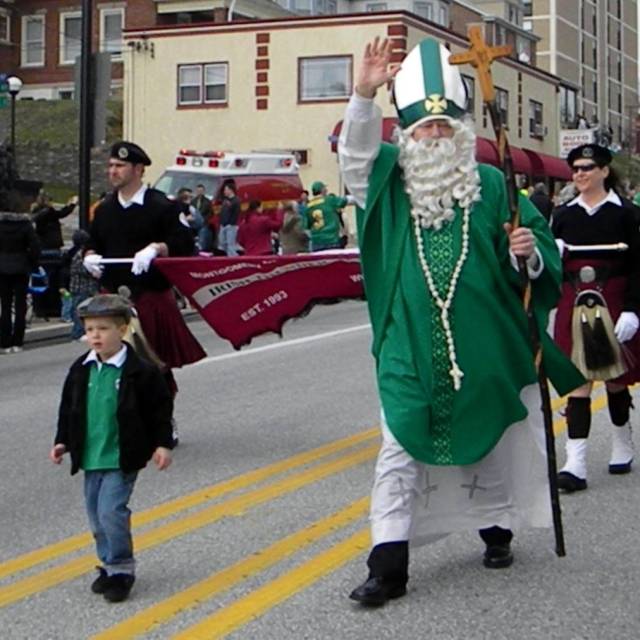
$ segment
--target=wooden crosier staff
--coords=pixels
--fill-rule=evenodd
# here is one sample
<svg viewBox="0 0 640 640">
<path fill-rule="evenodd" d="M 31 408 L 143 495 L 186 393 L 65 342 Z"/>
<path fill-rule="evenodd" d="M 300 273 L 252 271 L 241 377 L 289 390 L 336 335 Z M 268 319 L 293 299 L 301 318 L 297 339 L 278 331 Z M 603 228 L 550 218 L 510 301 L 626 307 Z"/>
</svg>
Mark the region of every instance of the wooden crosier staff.
<svg viewBox="0 0 640 640">
<path fill-rule="evenodd" d="M 512 227 L 516 229 L 520 224 L 520 213 L 518 203 L 518 192 L 510 149 L 505 129 L 496 101 L 496 93 L 491 74 L 491 65 L 494 60 L 511 54 L 513 48 L 509 45 L 490 48 L 484 41 L 480 27 L 471 27 L 469 31 L 470 49 L 464 53 L 451 55 L 448 60 L 452 64 L 469 64 L 475 68 L 486 107 L 489 112 L 496 136 L 499 155 L 506 181 L 509 207 Z M 542 404 L 541 408 L 543 414 L 547 457 L 547 465 L 557 556 L 562 557 L 566 555 L 557 482 L 557 469 L 552 414 L 548 382 L 543 364 L 540 332 L 534 315 L 531 286 L 525 257 L 519 256 L 517 261 L 525 311 L 527 315 L 531 346 L 537 371 Z"/>
</svg>

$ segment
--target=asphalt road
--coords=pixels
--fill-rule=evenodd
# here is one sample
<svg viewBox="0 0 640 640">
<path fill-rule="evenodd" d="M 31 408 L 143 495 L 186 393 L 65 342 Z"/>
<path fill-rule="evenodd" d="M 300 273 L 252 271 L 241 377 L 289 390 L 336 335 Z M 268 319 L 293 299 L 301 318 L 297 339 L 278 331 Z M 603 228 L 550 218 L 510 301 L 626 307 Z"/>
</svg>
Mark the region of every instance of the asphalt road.
<svg viewBox="0 0 640 640">
<path fill-rule="evenodd" d="M 601 389 L 595 401 L 588 492 L 562 498 L 568 557 L 556 559 L 550 530 L 520 531 L 514 544 L 516 563 L 505 571 L 487 571 L 481 564 L 482 545 L 475 533 L 457 534 L 413 552 L 409 595 L 378 610 L 362 610 L 346 596 L 365 576 L 368 544 L 367 505 L 377 444 L 378 409 L 366 311 L 360 302 L 315 309 L 308 318 L 286 324 L 283 338 L 264 336 L 237 354 L 200 320 L 190 325 L 206 348 L 210 358 L 178 373 L 179 393 L 176 412 L 181 440 L 172 468 L 163 474 L 150 467 L 140 474 L 132 503 L 139 575 L 130 600 L 116 606 L 89 592 L 95 559 L 84 512 L 81 478 L 48 462 L 61 384 L 69 363 L 84 350 L 78 343 L 31 344 L 23 353 L 0 357 L 0 490 L 0 638 L 11 640 L 78 640 L 88 638 L 196 638 L 348 640 L 379 638 L 596 640 L 639 637 L 640 559 L 637 555 L 640 472 L 617 478 L 606 473 L 609 434 Z"/>
</svg>

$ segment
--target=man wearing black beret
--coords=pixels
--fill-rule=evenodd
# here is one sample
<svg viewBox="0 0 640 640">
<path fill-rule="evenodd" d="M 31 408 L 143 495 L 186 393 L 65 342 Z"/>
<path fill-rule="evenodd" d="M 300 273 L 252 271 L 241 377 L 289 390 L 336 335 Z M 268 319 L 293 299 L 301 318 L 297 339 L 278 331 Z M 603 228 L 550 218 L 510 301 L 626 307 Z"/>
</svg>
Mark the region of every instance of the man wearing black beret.
<svg viewBox="0 0 640 640">
<path fill-rule="evenodd" d="M 145 151 L 135 143 L 120 140 L 111 147 L 107 178 L 114 189 L 97 207 L 90 229 L 90 239 L 84 262 L 86 269 L 100 279 L 101 285 L 108 291 L 115 293 L 123 285 L 130 289 L 143 331 L 161 361 L 165 363 L 169 385 L 174 392 L 178 390 L 170 369 L 201 360 L 206 354 L 186 325 L 178 309 L 169 283 L 151 263 L 155 257 L 192 255 L 194 250 L 193 236 L 189 228 L 180 222 L 178 208 L 162 192 L 146 186 L 143 182 L 145 167 L 151 165 L 151 160 Z M 129 258 L 133 256 L 133 265 L 101 265 L 102 258 Z"/>
<path fill-rule="evenodd" d="M 615 176 L 611 167 L 612 155 L 608 148 L 595 144 L 587 144 L 574 148 L 567 157 L 579 196 L 554 212 L 552 229 L 563 257 L 563 285 L 554 328 L 555 341 L 569 355 L 589 382 L 570 394 L 566 411 L 568 432 L 566 463 L 558 475 L 558 487 L 567 492 L 587 489 L 586 470 L 587 441 L 591 420 L 591 391 L 595 380 L 605 381 L 612 428 L 612 449 L 608 467 L 611 474 L 624 474 L 631 470 L 633 451 L 629 418 L 632 402 L 628 386 L 640 380 L 640 234 L 635 207 L 615 191 Z"/>
</svg>

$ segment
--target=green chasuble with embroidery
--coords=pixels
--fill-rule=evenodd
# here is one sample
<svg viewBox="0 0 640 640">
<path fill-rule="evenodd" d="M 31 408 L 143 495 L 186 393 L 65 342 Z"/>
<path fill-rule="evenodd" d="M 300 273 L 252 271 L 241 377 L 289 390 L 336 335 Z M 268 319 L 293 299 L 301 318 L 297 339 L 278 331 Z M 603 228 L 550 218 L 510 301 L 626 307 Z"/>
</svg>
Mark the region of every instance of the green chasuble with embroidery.
<svg viewBox="0 0 640 640">
<path fill-rule="evenodd" d="M 434 465 L 461 465 L 475 463 L 489 453 L 510 425 L 526 418 L 527 410 L 519 398 L 523 387 L 536 383 L 537 378 L 528 336 L 528 327 L 519 292 L 517 271 L 511 266 L 504 224 L 510 219 L 503 173 L 492 167 L 480 164 L 481 201 L 474 204 L 470 215 L 469 252 L 460 275 L 450 314 L 458 365 L 464 373 L 461 389 L 455 392 L 449 371 L 451 366 L 439 309 L 431 298 L 418 256 L 409 199 L 405 192 L 395 146 L 383 144 L 369 179 L 366 210 L 358 213 L 358 231 L 366 293 L 373 330 L 373 346 L 379 390 L 387 424 L 396 439 L 415 459 Z M 522 225 L 532 228 L 545 268 L 533 284 L 536 315 L 543 334 L 544 360 L 547 373 L 559 394 L 565 394 L 584 382 L 580 374 L 546 334 L 547 314 L 555 305 L 560 293 L 561 261 L 547 223 L 527 199 L 520 199 Z M 440 297 L 445 299 L 462 243 L 462 210 L 457 206 L 455 219 L 439 230 L 422 230 L 426 257 Z"/>
</svg>

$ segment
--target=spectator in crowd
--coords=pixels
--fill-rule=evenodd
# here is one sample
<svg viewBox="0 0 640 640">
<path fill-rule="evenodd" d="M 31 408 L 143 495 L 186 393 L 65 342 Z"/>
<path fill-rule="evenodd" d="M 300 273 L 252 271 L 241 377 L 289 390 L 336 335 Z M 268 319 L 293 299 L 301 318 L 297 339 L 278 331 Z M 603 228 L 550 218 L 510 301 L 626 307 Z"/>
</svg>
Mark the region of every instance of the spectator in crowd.
<svg viewBox="0 0 640 640">
<path fill-rule="evenodd" d="M 268 255 L 274 253 L 272 242 L 272 234 L 280 230 L 282 223 L 282 214 L 280 209 L 272 216 L 263 212 L 262 206 L 260 201 L 255 200 L 250 202 L 248 210 L 239 228 L 238 235 L 238 243 L 244 250 L 244 255 Z"/>
<path fill-rule="evenodd" d="M 545 218 L 549 223 L 553 208 L 553 204 L 548 194 L 548 188 L 543 182 L 539 182 L 534 185 L 533 192 L 529 199 Z"/>
<path fill-rule="evenodd" d="M 315 181 L 312 186 L 312 196 L 307 205 L 305 214 L 306 218 L 306 227 L 310 230 L 311 246 L 312 251 L 318 251 L 345 247 L 343 238 L 347 235 L 342 224 L 341 211 L 347 205 L 353 203 L 353 199 L 350 195 L 343 198 L 328 193 L 326 185 L 320 181 Z"/>
<path fill-rule="evenodd" d="M 300 253 L 306 253 L 309 249 L 309 232 L 304 229 L 302 219 L 293 205 L 287 204 L 284 208 L 283 222 L 279 235 L 280 247 L 282 255 L 286 255 Z"/>
<path fill-rule="evenodd" d="M 212 252 L 214 244 L 214 228 L 210 226 L 210 222 L 212 215 L 212 203 L 210 199 L 205 196 L 205 186 L 202 184 L 197 184 L 195 196 L 192 201 L 192 204 L 200 214 L 203 220 L 203 224 L 198 233 L 198 244 L 201 251 Z"/>
<path fill-rule="evenodd" d="M 182 219 L 191 229 L 195 239 L 199 238 L 200 232 L 204 225 L 204 220 L 198 209 L 192 204 L 192 190 L 186 187 L 182 187 L 178 192 L 177 197 L 177 201 L 182 215 Z M 198 243 L 197 248 L 201 248 Z"/>
<path fill-rule="evenodd" d="M 69 200 L 65 206 L 60 209 L 55 209 L 52 204 L 50 196 L 46 192 L 41 191 L 31 208 L 32 220 L 35 225 L 35 229 L 43 251 L 50 250 L 60 250 L 64 243 L 60 220 L 68 216 L 76 210 L 78 202 L 78 197 L 74 196 Z"/>
<path fill-rule="evenodd" d="M 309 190 L 302 190 L 301 194 L 297 203 L 297 212 L 299 216 L 303 219 L 305 218 L 307 205 L 309 200 Z"/>
<path fill-rule="evenodd" d="M 237 193 L 236 184 L 232 181 L 227 181 L 223 187 L 223 198 L 220 216 L 219 249 L 229 256 L 238 256 L 237 243 L 238 226 L 241 206 Z"/>
<path fill-rule="evenodd" d="M 26 325 L 27 295 L 30 272 L 37 266 L 40 251 L 38 239 L 28 215 L 9 212 L 0 212 L 0 347 L 5 354 L 22 351 Z"/>
<path fill-rule="evenodd" d="M 84 335 L 84 328 L 82 322 L 77 313 L 78 306 L 87 299 L 98 293 L 99 287 L 97 279 L 88 272 L 84 266 L 83 262 L 85 249 L 90 239 L 89 234 L 85 231 L 78 229 L 73 233 L 73 245 L 76 249 L 71 260 L 69 291 L 71 295 L 72 305 L 71 315 L 73 324 L 71 331 L 71 339 L 76 340 L 81 340 Z"/>
</svg>

